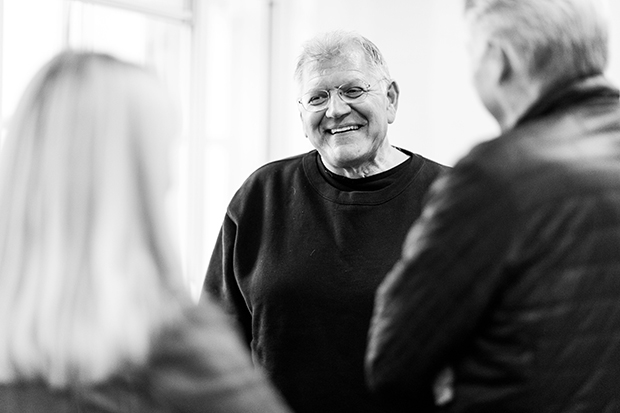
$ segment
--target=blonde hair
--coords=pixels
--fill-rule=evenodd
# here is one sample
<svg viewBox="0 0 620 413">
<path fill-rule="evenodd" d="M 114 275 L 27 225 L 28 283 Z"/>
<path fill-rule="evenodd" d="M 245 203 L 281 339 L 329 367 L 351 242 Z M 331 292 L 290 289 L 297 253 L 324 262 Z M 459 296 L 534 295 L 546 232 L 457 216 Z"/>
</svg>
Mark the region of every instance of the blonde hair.
<svg viewBox="0 0 620 413">
<path fill-rule="evenodd" d="M 173 129 L 172 109 L 161 85 L 145 70 L 103 54 L 64 52 L 53 59 L 34 77 L 24 94 L 10 124 L 0 163 L 0 370 L 0 382 L 39 378 L 53 386 L 100 382 L 129 367 L 141 365 L 147 360 L 151 338 L 178 314 L 184 296 L 174 250 L 169 243 L 163 207 L 166 183 L 160 179 Z"/>
<path fill-rule="evenodd" d="M 530 76 L 553 83 L 565 82 L 581 77 L 604 73 L 608 59 L 608 22 L 605 15 L 605 3 L 601 0 L 466 0 L 465 11 L 470 23 L 482 28 L 487 38 L 513 47 L 529 69 Z"/>
</svg>

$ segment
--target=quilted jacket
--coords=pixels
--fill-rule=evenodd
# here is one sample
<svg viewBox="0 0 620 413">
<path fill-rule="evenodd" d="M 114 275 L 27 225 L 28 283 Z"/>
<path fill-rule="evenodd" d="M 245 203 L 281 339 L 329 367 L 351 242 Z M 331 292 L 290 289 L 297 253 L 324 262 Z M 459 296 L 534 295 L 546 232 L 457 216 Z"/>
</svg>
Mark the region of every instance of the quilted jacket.
<svg viewBox="0 0 620 413">
<path fill-rule="evenodd" d="M 368 384 L 391 411 L 423 412 L 434 411 L 432 388 L 438 373 L 448 366 L 454 373 L 453 398 L 441 411 L 458 412 L 576 412 L 620 412 L 620 112 L 619 91 L 598 75 L 559 87 L 540 99 L 512 129 L 498 138 L 478 145 L 434 185 L 422 217 L 412 228 L 405 243 L 402 256 L 378 290 L 367 355 Z"/>
</svg>

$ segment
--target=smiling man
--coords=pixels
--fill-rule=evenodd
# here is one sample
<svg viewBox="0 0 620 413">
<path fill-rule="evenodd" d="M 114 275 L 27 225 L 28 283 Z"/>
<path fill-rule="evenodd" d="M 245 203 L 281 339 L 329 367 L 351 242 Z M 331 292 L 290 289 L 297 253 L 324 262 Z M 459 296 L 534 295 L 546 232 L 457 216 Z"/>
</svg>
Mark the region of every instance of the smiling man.
<svg viewBox="0 0 620 413">
<path fill-rule="evenodd" d="M 256 363 L 263 368 L 296 412 L 382 412 L 374 404 L 364 384 L 364 355 L 375 290 L 397 259 L 408 229 L 420 213 L 422 201 L 430 185 L 445 167 L 411 152 L 391 146 L 387 137 L 388 125 L 395 120 L 399 94 L 398 86 L 390 77 L 381 53 L 372 42 L 354 33 L 332 32 L 313 39 L 306 44 L 299 59 L 295 76 L 300 89 L 298 105 L 305 135 L 316 149 L 305 154 L 269 163 L 252 174 L 234 196 L 229 206 L 206 276 L 203 299 L 214 298 L 235 317 L 243 331 Z"/>
<path fill-rule="evenodd" d="M 303 93 L 299 102 L 302 109 L 300 113 L 306 135 L 317 150 L 325 167 L 333 173 L 350 178 L 362 178 L 389 170 L 406 160 L 410 155 L 390 145 L 387 136 L 388 125 L 395 120 L 399 93 L 397 83 L 391 80 L 384 65 L 373 65 L 362 50 L 352 51 L 347 55 L 335 56 L 322 56 L 320 49 L 315 60 L 309 60 L 310 56 L 301 61 L 297 73 L 297 79 Z"/>
</svg>

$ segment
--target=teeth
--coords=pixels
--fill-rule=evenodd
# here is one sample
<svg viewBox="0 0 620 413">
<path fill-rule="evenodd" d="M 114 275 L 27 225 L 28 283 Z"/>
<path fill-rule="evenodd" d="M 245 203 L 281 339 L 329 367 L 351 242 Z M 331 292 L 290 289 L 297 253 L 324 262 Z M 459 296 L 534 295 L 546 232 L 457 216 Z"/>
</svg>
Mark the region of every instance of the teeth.
<svg viewBox="0 0 620 413">
<path fill-rule="evenodd" d="M 332 134 L 341 133 L 353 130 L 356 130 L 360 128 L 357 126 L 349 126 L 345 127 L 336 129 L 332 129 L 331 132 Z"/>
</svg>

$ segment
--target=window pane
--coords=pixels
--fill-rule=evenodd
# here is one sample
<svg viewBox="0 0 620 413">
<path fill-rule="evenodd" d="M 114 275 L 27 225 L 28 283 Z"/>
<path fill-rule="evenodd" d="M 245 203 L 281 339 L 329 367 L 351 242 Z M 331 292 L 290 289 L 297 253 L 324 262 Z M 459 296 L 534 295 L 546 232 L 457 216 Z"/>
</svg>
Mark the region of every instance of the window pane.
<svg viewBox="0 0 620 413">
<path fill-rule="evenodd" d="M 2 43 L 2 66 L 0 70 L 1 76 L 1 121 L 0 146 L 6 127 L 27 84 L 43 64 L 62 48 L 62 19 L 63 13 L 62 2 L 45 0 L 3 1 L 0 26 Z"/>
<path fill-rule="evenodd" d="M 186 11 L 190 10 L 191 6 L 191 1 L 185 0 L 123 0 L 124 3 L 128 3 L 143 7 L 167 9 L 179 11 Z"/>
<path fill-rule="evenodd" d="M 128 10 L 146 15 L 173 21 L 186 23 L 190 23 L 192 19 L 193 4 L 192 0 L 108 0 L 63 0 L 65 1 L 90 4 L 124 10 Z"/>
<path fill-rule="evenodd" d="M 115 5 L 135 8 L 168 10 L 172 12 L 179 13 L 185 12 L 191 10 L 191 0 L 90 0 L 91 3 L 96 3 L 113 6 Z"/>
<path fill-rule="evenodd" d="M 111 53 L 121 58 L 145 65 L 154 67 L 160 75 L 175 84 L 182 80 L 177 75 L 189 70 L 189 53 L 191 33 L 188 25 L 172 23 L 130 11 L 97 5 L 72 2 L 70 7 L 69 20 L 69 46 L 73 48 L 82 48 Z M 170 79 L 170 75 L 174 75 L 177 79 Z M 182 79 L 189 79 L 186 75 Z"/>
</svg>

